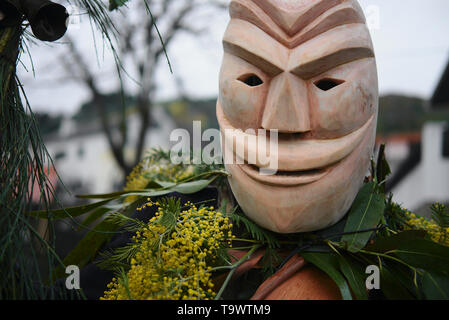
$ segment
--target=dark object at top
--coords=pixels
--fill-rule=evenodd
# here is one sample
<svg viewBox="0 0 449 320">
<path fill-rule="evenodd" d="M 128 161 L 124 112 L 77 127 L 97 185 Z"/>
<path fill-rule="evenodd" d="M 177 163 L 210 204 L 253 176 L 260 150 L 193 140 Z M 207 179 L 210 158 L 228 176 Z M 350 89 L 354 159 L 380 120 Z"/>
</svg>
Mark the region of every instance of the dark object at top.
<svg viewBox="0 0 449 320">
<path fill-rule="evenodd" d="M 449 105 L 449 62 L 445 70 L 432 98 L 431 99 L 431 103 L 432 107 L 438 109 L 436 108 L 448 107 Z"/>
<path fill-rule="evenodd" d="M 14 25 L 21 22 L 24 16 L 29 22 L 34 35 L 39 39 L 43 41 L 55 41 L 62 37 L 67 30 L 67 20 L 69 16 L 64 6 L 52 2 L 47 0 L 1 0 L 0 5 L 0 12 L 4 19 L 0 19 L 0 28 Z"/>
<path fill-rule="evenodd" d="M 15 4 L 6 0 L 0 0 L 0 29 L 4 27 L 11 26 L 15 24 L 20 20 L 21 16 L 21 14 L 17 8 Z"/>
</svg>

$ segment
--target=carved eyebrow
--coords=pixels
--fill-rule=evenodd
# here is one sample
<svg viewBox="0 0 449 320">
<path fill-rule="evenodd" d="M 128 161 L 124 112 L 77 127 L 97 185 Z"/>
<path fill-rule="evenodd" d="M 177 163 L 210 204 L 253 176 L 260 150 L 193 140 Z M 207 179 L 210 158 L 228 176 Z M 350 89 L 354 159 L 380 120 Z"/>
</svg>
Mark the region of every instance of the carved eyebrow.
<svg viewBox="0 0 449 320">
<path fill-rule="evenodd" d="M 303 79 L 309 79 L 320 74 L 332 69 L 336 67 L 347 63 L 365 58 L 374 57 L 373 51 L 368 48 L 362 47 L 346 48 L 329 55 L 301 65 L 290 71 L 299 76 Z"/>
<path fill-rule="evenodd" d="M 274 76 L 282 72 L 288 64 L 288 50 L 270 36 L 249 22 L 238 19 L 232 19 L 224 36 L 223 42 L 224 50 L 229 53 L 239 57 L 251 64 L 259 68 L 271 76 Z"/>
<path fill-rule="evenodd" d="M 246 21 L 238 19 L 232 19 L 224 36 L 223 45 L 226 52 L 239 57 L 262 70 L 271 76 L 275 76 L 285 71 L 291 72 L 304 79 L 309 79 L 324 72 L 346 63 L 365 58 L 374 57 L 374 52 L 369 32 L 365 24 L 356 23 L 339 26 L 317 36 L 292 50 L 288 49 L 259 28 Z"/>
<path fill-rule="evenodd" d="M 288 70 L 304 79 L 309 79 L 324 72 L 346 63 L 365 58 L 374 57 L 374 52 L 368 29 L 362 24 L 351 24 L 335 28 L 305 43 L 292 52 L 289 63 Z M 327 46 L 322 44 L 331 39 L 333 40 Z"/>
</svg>

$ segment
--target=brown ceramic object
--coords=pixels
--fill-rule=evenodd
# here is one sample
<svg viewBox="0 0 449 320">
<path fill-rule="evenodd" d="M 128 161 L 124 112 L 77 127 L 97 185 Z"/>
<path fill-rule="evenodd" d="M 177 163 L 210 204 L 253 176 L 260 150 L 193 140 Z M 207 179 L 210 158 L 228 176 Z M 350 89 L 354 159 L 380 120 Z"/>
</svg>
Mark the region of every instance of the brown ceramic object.
<svg viewBox="0 0 449 320">
<path fill-rule="evenodd" d="M 281 284 L 264 297 L 264 300 L 341 300 L 342 298 L 339 289 L 333 280 L 320 270 L 313 266 L 309 265 L 295 274 L 286 281 Z"/>
</svg>

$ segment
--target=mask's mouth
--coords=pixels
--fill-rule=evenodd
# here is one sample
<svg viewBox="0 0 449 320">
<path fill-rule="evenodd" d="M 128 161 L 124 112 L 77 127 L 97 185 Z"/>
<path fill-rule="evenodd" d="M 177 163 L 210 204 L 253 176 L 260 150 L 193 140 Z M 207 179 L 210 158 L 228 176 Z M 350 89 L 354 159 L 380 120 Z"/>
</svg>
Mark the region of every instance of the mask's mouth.
<svg viewBox="0 0 449 320">
<path fill-rule="evenodd" d="M 223 152 L 232 155 L 232 159 L 238 160 L 236 164 L 251 178 L 264 183 L 283 186 L 306 184 L 314 182 L 322 178 L 326 175 L 344 159 L 352 153 L 372 129 L 372 125 L 375 118 L 375 114 L 360 128 L 345 136 L 333 139 L 323 139 L 319 140 L 303 139 L 301 135 L 289 135 L 287 138 L 280 134 L 276 146 L 271 145 L 272 141 L 268 138 L 264 143 L 259 143 L 259 137 L 244 132 L 233 127 L 225 115 L 218 100 L 217 107 L 217 116 L 222 134 Z M 260 169 L 270 169 L 271 174 L 261 174 Z"/>
<path fill-rule="evenodd" d="M 242 165 L 238 165 L 243 172 L 253 179 L 262 183 L 267 184 L 278 186 L 294 186 L 299 185 L 308 184 L 312 183 L 321 179 L 328 174 L 335 165 L 320 169 L 314 169 L 302 171 L 278 171 L 274 174 L 270 175 L 260 175 L 260 168 L 254 165 L 244 164 Z"/>
</svg>

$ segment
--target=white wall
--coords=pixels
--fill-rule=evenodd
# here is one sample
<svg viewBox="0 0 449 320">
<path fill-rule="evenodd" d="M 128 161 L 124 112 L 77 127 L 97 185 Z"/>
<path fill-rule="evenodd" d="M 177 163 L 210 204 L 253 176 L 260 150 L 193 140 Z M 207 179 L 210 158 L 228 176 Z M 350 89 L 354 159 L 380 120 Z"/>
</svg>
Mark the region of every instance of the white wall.
<svg viewBox="0 0 449 320">
<path fill-rule="evenodd" d="M 422 142 L 422 155 L 421 162 L 393 191 L 393 199 L 397 202 L 403 204 L 407 209 L 414 210 L 425 204 L 435 202 L 447 202 L 449 199 L 449 159 L 442 158 L 443 133 L 446 127 L 446 123 L 432 122 L 426 124 L 423 129 Z"/>
</svg>

